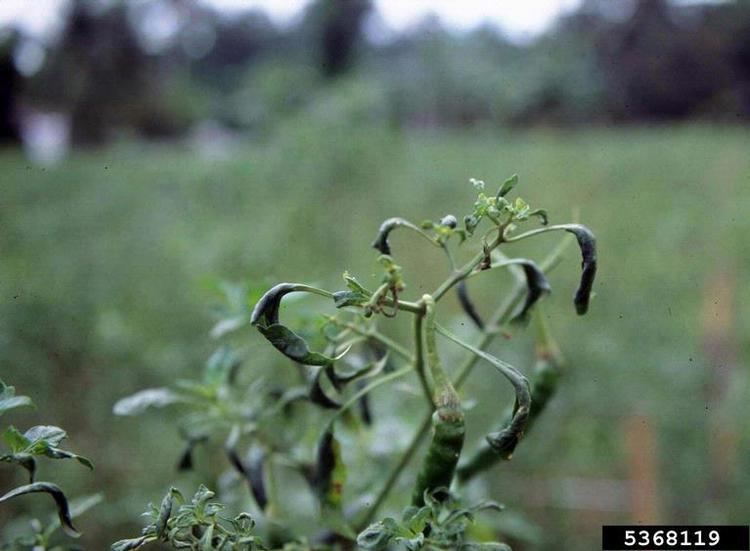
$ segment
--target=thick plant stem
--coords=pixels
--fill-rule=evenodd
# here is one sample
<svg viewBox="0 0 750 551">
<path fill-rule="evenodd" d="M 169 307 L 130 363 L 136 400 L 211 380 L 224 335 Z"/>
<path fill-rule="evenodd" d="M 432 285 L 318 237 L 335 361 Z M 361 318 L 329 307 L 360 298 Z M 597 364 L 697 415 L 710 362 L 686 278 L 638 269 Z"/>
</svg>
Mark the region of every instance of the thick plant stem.
<svg viewBox="0 0 750 551">
<path fill-rule="evenodd" d="M 465 433 L 465 424 L 459 396 L 441 365 L 436 342 L 435 301 L 431 296 L 426 295 L 421 299 L 425 305 L 424 335 L 427 363 L 433 379 L 435 412 L 432 416 L 433 435 L 431 443 L 424 458 L 412 495 L 412 505 L 423 506 L 425 492 L 430 492 L 442 487 L 450 488 L 463 445 Z"/>
<path fill-rule="evenodd" d="M 414 321 L 413 330 L 414 346 L 415 351 L 414 360 L 414 368 L 417 374 L 425 396 L 429 404 L 432 405 L 432 395 L 425 371 L 424 360 L 423 331 L 424 317 L 421 315 L 416 315 Z"/>
</svg>

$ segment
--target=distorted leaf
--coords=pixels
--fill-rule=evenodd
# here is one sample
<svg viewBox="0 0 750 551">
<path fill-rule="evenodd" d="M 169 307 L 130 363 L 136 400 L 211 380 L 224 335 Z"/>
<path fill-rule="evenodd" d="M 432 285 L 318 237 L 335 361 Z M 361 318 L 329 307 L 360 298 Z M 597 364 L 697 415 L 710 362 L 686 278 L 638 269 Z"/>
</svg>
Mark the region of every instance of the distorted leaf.
<svg viewBox="0 0 750 551">
<path fill-rule="evenodd" d="M 67 498 L 63 492 L 57 485 L 46 482 L 37 482 L 30 484 L 18 487 L 0 497 L 0 503 L 1 503 L 22 495 L 34 493 L 47 493 L 53 498 L 56 504 L 60 523 L 66 533 L 72 537 L 77 537 L 81 534 L 73 527 L 69 505 Z"/>
<path fill-rule="evenodd" d="M 234 426 L 225 444 L 225 451 L 230 462 L 234 468 L 245 480 L 257 504 L 261 510 L 265 510 L 268 500 L 265 485 L 264 464 L 265 466 L 265 455 L 261 449 L 256 447 L 251 449 L 249 461 L 244 461 L 240 456 L 237 450 L 237 445 L 240 434 L 239 428 Z"/>
<path fill-rule="evenodd" d="M 547 226 L 549 220 L 547 211 L 544 209 L 536 209 L 529 212 L 527 217 L 535 216 L 539 218 L 542 225 Z"/>
<path fill-rule="evenodd" d="M 388 239 L 391 231 L 399 227 L 404 227 L 414 231 L 434 244 L 436 244 L 431 237 L 425 233 L 418 227 L 412 223 L 402 218 L 394 217 L 384 221 L 379 228 L 376 238 L 372 243 L 372 247 L 376 249 L 382 254 L 387 255 L 391 255 L 391 248 Z"/>
<path fill-rule="evenodd" d="M 301 285 L 285 283 L 280 283 L 265 293 L 256 305 L 251 316 L 251 324 L 255 326 L 277 350 L 292 360 L 305 365 L 327 365 L 336 360 L 321 353 L 311 351 L 304 339 L 283 325 L 279 323 L 279 312 L 281 301 L 285 295 L 294 292 L 305 291 L 308 287 Z"/>
<path fill-rule="evenodd" d="M 513 260 L 508 263 L 519 264 L 523 269 L 527 285 L 527 292 L 524 304 L 520 312 L 516 315 L 512 321 L 519 322 L 525 322 L 528 318 L 529 311 L 540 298 L 551 291 L 549 283 L 541 269 L 533 262 L 529 260 Z"/>
<path fill-rule="evenodd" d="M 3 432 L 3 440 L 10 450 L 14 453 L 18 453 L 27 449 L 32 442 L 14 427 L 10 426 Z"/>
<path fill-rule="evenodd" d="M 189 471 L 193 469 L 194 460 L 193 455 L 196 447 L 208 440 L 208 436 L 204 435 L 197 436 L 188 437 L 188 441 L 183 451 L 180 455 L 177 466 L 177 471 Z"/>
<path fill-rule="evenodd" d="M 325 508 L 340 509 L 342 504 L 342 497 L 346 476 L 346 468 L 343 462 L 340 444 L 334 435 L 333 424 L 330 424 L 319 440 L 317 449 L 315 479 L 315 488 L 320 502 Z"/>
<path fill-rule="evenodd" d="M 341 407 L 341 404 L 328 396 L 323 387 L 323 379 L 327 372 L 326 368 L 320 367 L 315 368 L 315 369 L 312 377 L 308 394 L 310 401 L 327 409 L 337 409 Z"/>
<path fill-rule="evenodd" d="M 597 269 L 597 259 L 596 240 L 594 235 L 589 229 L 584 226 L 575 224 L 576 225 L 566 225 L 565 230 L 575 235 L 581 251 L 582 257 L 582 272 L 578 288 L 574 297 L 574 304 L 579 315 L 585 314 L 588 309 L 591 293 Z"/>
<path fill-rule="evenodd" d="M 465 280 L 461 280 L 456 285 L 456 290 L 459 303 L 464 312 L 474 323 L 479 329 L 484 329 L 484 323 L 475 306 L 469 297 L 466 282 Z"/>
</svg>

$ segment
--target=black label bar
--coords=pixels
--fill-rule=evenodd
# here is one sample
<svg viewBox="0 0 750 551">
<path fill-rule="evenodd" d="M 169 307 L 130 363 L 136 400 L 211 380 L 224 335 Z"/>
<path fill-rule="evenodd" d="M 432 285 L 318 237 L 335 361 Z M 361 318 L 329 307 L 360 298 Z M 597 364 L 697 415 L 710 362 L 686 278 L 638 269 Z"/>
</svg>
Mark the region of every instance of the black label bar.
<svg viewBox="0 0 750 551">
<path fill-rule="evenodd" d="M 750 526 L 652 526 L 634 525 L 632 526 L 602 526 L 602 549 L 606 551 L 623 551 L 627 550 L 642 551 L 702 551 L 706 550 L 727 551 L 750 551 Z"/>
</svg>

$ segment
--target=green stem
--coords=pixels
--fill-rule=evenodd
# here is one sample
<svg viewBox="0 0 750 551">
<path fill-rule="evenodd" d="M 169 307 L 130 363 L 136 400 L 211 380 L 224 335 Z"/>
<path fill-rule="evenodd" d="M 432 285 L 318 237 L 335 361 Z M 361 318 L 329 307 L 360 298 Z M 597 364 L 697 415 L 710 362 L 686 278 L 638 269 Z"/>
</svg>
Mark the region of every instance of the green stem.
<svg viewBox="0 0 750 551">
<path fill-rule="evenodd" d="M 575 226 L 579 226 L 576 224 L 558 224 L 535 229 L 517 235 L 512 237 L 504 236 L 504 241 L 508 243 L 515 242 L 544 233 L 563 230 L 566 231 Z"/>
<path fill-rule="evenodd" d="M 434 404 L 436 408 L 443 406 L 445 401 L 456 403 L 460 401 L 441 363 L 437 349 L 435 334 L 436 332 L 435 311 L 435 300 L 429 295 L 424 295 L 422 300 L 425 305 L 424 334 L 427 362 L 433 381 L 435 391 Z"/>
<path fill-rule="evenodd" d="M 425 396 L 431 407 L 432 404 L 432 395 L 426 375 L 424 365 L 423 332 L 424 317 L 418 314 L 414 319 L 413 331 L 414 345 L 415 351 L 414 368 L 418 376 Z"/>
<path fill-rule="evenodd" d="M 305 292 L 322 296 L 328 298 L 333 298 L 334 294 L 326 290 L 304 284 L 294 284 L 293 287 L 294 287 L 293 292 Z"/>
</svg>

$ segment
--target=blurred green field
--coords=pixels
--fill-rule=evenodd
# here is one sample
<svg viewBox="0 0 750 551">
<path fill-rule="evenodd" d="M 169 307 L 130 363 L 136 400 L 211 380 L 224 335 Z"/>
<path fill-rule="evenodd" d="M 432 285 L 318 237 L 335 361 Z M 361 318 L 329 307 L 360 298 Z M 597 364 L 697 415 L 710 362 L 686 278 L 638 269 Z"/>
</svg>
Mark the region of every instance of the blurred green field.
<svg viewBox="0 0 750 551">
<path fill-rule="evenodd" d="M 7 415 L 8 422 L 26 426 L 39 422 L 59 424 L 71 433 L 71 447 L 95 461 L 93 476 L 74 465 L 42 465 L 42 471 L 81 493 L 104 491 L 107 504 L 79 522 L 91 549 L 101 549 L 107 541 L 137 533 L 138 514 L 174 480 L 189 488 L 199 479 L 174 473 L 178 438 L 168 414 L 152 413 L 140 418 L 115 418 L 110 411 L 115 400 L 141 388 L 196 374 L 215 345 L 208 336 L 218 281 L 251 281 L 254 285 L 299 280 L 339 289 L 344 268 L 370 283 L 378 272 L 370 243 L 381 220 L 394 215 L 416 220 L 470 212 L 475 193 L 468 178 L 481 178 L 493 187 L 515 171 L 522 179 L 516 191 L 534 207 L 545 207 L 555 223 L 576 216 L 598 234 L 600 273 L 590 314 L 578 319 L 571 304 L 579 260 L 574 248 L 550 279 L 554 290 L 546 306 L 552 328 L 571 366 L 553 406 L 510 463 L 497 467 L 487 481 L 467 489 L 473 495 L 489 495 L 506 504 L 507 530 L 527 549 L 595 549 L 599 544 L 600 524 L 631 522 L 635 500 L 626 482 L 643 468 L 628 455 L 645 432 L 631 429 L 643 422 L 655 433 L 654 513 L 663 523 L 746 523 L 750 509 L 750 433 L 746 422 L 750 344 L 750 130 L 734 127 L 681 127 L 491 133 L 400 133 L 381 127 L 348 127 L 323 120 L 299 121 L 265 142 L 241 144 L 224 160 L 205 160 L 186 147 L 125 144 L 103 151 L 76 154 L 55 168 L 31 167 L 19 152 L 0 151 L 0 377 L 35 399 L 38 410 Z M 409 236 L 398 235 L 393 249 L 403 263 L 411 297 L 433 287 L 445 273 L 442 258 Z M 468 445 L 473 447 L 497 416 L 498 395 L 509 400 L 509 391 L 489 370 L 479 370 L 464 395 L 477 398 Z M 531 344 L 519 334 L 493 348 L 498 355 L 526 367 Z M 499 297 L 511 279 L 501 275 L 472 284 L 480 304 Z M 249 369 L 262 371 L 269 347 L 251 330 L 241 336 L 252 356 Z M 541 237 L 531 250 L 538 259 L 557 243 L 557 237 Z M 0 488 L 23 482 L 21 473 L 2 468 Z M 458 310 L 452 296 L 441 317 L 455 324 Z M 48 502 L 30 499 L 14 505 L 46 510 Z M 17 509 L 0 509 L 0 523 Z M 459 357 L 455 349 L 445 347 L 447 358 Z"/>
</svg>

